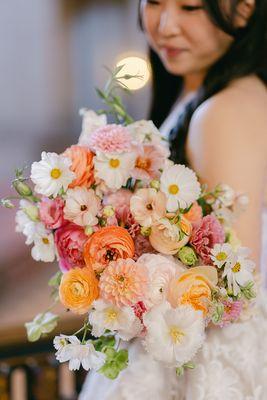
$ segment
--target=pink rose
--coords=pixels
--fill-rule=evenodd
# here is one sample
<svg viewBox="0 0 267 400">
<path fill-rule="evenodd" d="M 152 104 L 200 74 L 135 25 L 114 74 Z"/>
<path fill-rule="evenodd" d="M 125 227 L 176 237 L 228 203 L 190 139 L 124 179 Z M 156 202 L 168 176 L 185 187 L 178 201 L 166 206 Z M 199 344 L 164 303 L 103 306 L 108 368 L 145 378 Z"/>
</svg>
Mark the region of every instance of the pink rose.
<svg viewBox="0 0 267 400">
<path fill-rule="evenodd" d="M 88 238 L 84 232 L 83 228 L 77 225 L 72 223 L 68 223 L 68 224 L 58 229 L 55 233 L 55 243 L 58 251 L 59 259 L 59 266 L 63 273 L 75 267 L 84 267 L 85 263 L 83 255 L 83 251 L 84 245 Z"/>
<path fill-rule="evenodd" d="M 63 207 L 64 209 L 64 201 L 62 198 L 58 197 L 54 199 L 44 198 L 43 198 L 39 205 L 39 212 L 41 221 L 45 224 L 46 228 L 51 229 L 57 229 L 61 227 L 62 225 L 66 224 L 66 220 L 64 218 Z"/>
<path fill-rule="evenodd" d="M 220 244 L 224 243 L 225 238 L 225 234 L 224 230 L 222 226 L 218 220 L 214 215 L 206 215 L 198 225 L 193 228 L 192 237 L 191 235 L 190 241 L 191 245 L 195 248 L 196 251 L 205 263 L 206 264 L 212 264 L 210 257 L 210 252 L 214 245 L 218 243 Z"/>
</svg>

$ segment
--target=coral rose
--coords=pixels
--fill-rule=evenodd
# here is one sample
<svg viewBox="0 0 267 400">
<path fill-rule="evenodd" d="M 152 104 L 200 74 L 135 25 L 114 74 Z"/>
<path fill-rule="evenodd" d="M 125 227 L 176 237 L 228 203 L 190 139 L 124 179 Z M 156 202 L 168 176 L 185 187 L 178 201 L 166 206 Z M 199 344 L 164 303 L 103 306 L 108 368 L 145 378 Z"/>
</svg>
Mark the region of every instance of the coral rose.
<svg viewBox="0 0 267 400">
<path fill-rule="evenodd" d="M 93 160 L 94 154 L 87 148 L 78 145 L 74 145 L 67 149 L 66 149 L 63 155 L 71 159 L 72 163 L 71 170 L 75 173 L 76 177 L 69 186 L 69 188 L 73 188 L 77 186 L 83 186 L 87 188 L 90 188 L 94 182 L 94 169 Z"/>
<path fill-rule="evenodd" d="M 183 217 L 182 216 L 180 223 L 180 228 L 173 224 L 171 224 L 169 220 L 165 218 L 160 220 L 159 222 L 152 226 L 151 233 L 149 237 L 149 240 L 154 249 L 163 254 L 168 255 L 175 255 L 179 250 L 181 248 L 186 245 L 189 240 L 192 228 L 190 222 Z"/>
<path fill-rule="evenodd" d="M 99 295 L 98 281 L 96 278 L 93 270 L 89 268 L 74 268 L 63 275 L 59 288 L 59 296 L 61 301 L 65 307 L 78 314 L 82 314 L 86 313 L 89 309 L 93 301 L 97 299 Z"/>
<path fill-rule="evenodd" d="M 84 248 L 84 257 L 85 261 L 88 266 L 92 266 L 94 270 L 98 272 L 102 272 L 111 261 L 115 261 L 120 258 L 126 259 L 127 258 L 133 258 L 135 252 L 134 243 L 132 238 L 126 229 L 118 226 L 109 226 L 101 229 L 93 234 L 87 241 Z"/>
<path fill-rule="evenodd" d="M 74 267 L 85 267 L 85 262 L 83 256 L 83 251 L 85 242 L 87 241 L 88 237 L 84 232 L 83 228 L 77 225 L 72 223 L 68 223 L 68 224 L 58 229 L 55 233 L 55 242 L 57 249 L 59 257 L 59 265 L 62 271 L 65 272 L 70 269 Z"/>
<path fill-rule="evenodd" d="M 217 283 L 218 279 L 216 268 L 209 266 L 200 266 L 198 267 L 194 267 L 183 273 L 178 276 L 171 281 L 169 290 L 168 299 L 172 306 L 176 307 L 182 304 L 192 306 L 195 310 L 200 310 L 206 315 L 208 311 L 209 303 L 211 299 L 212 289 Z"/>
</svg>

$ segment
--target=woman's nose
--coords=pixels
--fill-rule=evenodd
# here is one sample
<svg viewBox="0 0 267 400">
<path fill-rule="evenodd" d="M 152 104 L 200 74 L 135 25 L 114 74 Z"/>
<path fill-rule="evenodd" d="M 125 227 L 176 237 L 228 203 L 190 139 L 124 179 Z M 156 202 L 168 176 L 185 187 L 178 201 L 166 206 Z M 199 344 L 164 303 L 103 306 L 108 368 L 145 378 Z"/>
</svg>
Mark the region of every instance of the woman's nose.
<svg viewBox="0 0 267 400">
<path fill-rule="evenodd" d="M 179 34 L 181 31 L 181 29 L 178 16 L 175 14 L 177 14 L 177 10 L 173 10 L 172 8 L 167 8 L 161 13 L 160 20 L 158 30 L 161 35 L 164 36 L 171 36 Z"/>
</svg>

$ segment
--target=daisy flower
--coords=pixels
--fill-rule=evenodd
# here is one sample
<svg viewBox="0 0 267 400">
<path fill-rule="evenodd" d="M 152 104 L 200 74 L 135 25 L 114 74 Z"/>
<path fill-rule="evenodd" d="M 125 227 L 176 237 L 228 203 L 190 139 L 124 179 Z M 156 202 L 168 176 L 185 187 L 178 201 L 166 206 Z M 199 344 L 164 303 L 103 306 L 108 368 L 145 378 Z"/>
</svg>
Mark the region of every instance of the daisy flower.
<svg viewBox="0 0 267 400">
<path fill-rule="evenodd" d="M 96 351 L 92 343 L 88 342 L 86 344 L 82 344 L 79 339 L 75 336 L 67 336 L 63 335 L 55 338 L 54 342 L 54 346 L 59 348 L 56 353 L 56 358 L 60 363 L 64 362 L 69 361 L 69 368 L 71 371 L 75 370 L 79 370 L 81 365 L 87 372 L 89 369 L 93 369 L 97 370 L 101 368 L 105 362 L 106 356 L 102 352 Z"/>
<path fill-rule="evenodd" d="M 100 199 L 96 196 L 94 191 L 91 189 L 87 190 L 86 188 L 82 187 L 76 187 L 73 189 L 68 189 L 66 196 L 66 201 L 64 209 L 64 215 L 65 219 L 69 220 L 80 226 L 93 226 L 98 224 L 98 218 L 96 217 L 99 211 L 100 211 L 101 203 Z"/>
<path fill-rule="evenodd" d="M 119 189 L 126 184 L 127 181 L 130 176 L 130 172 L 134 166 L 135 162 L 135 153 L 110 154 L 101 153 L 94 157 L 95 172 L 95 176 L 103 180 L 107 186 L 111 189 Z"/>
<path fill-rule="evenodd" d="M 231 245 L 227 243 L 223 243 L 225 244 L 216 244 L 210 252 L 210 257 L 213 262 L 213 264 L 220 268 L 227 262 L 230 262 L 233 256 L 233 250 Z"/>
<path fill-rule="evenodd" d="M 43 233 L 35 236 L 34 241 L 34 245 L 31 250 L 31 254 L 33 258 L 37 261 L 49 262 L 53 262 L 56 256 L 56 252 L 55 248 L 54 237 L 52 233 L 50 232 L 44 231 Z"/>
<path fill-rule="evenodd" d="M 222 277 L 227 277 L 228 288 L 234 292 L 232 293 L 236 296 L 240 291 L 240 286 L 242 287 L 246 286 L 249 282 L 254 281 L 253 275 L 253 271 L 255 267 L 255 263 L 247 258 L 250 253 L 250 249 L 245 247 L 240 247 L 236 252 L 229 262 L 226 263 Z"/>
<path fill-rule="evenodd" d="M 59 155 L 55 153 L 50 153 L 42 152 L 41 158 L 42 157 L 41 161 L 33 163 L 31 169 L 31 179 L 35 185 L 35 191 L 38 193 L 48 197 L 51 196 L 56 197 L 62 188 L 66 191 L 69 185 L 75 177 L 75 175 L 70 169 L 72 163 L 70 159 L 64 156 Z"/>
<path fill-rule="evenodd" d="M 160 181 L 160 187 L 161 191 L 165 193 L 167 198 L 167 210 L 170 212 L 174 212 L 181 208 L 186 208 L 190 206 L 199 197 L 201 192 L 201 188 L 195 173 L 190 169 L 182 165 L 178 165 L 176 164 L 164 170 L 161 176 Z"/>
<path fill-rule="evenodd" d="M 93 304 L 93 308 L 89 315 L 89 321 L 92 326 L 92 332 L 93 336 L 98 337 L 102 336 L 107 329 L 113 332 L 117 332 L 119 337 L 124 340 L 129 340 L 138 335 L 141 331 L 143 327 L 140 321 L 136 316 L 134 311 L 132 307 L 118 307 L 111 303 L 106 302 L 102 300 L 96 300 Z"/>
<path fill-rule="evenodd" d="M 150 311 L 145 313 L 143 318 L 147 331 L 144 344 L 147 350 L 156 361 L 161 361 L 171 367 L 178 367 L 182 366 L 193 358 L 203 343 L 204 339 L 204 332 L 205 326 L 201 311 L 195 311 L 191 306 L 180 306 L 177 308 L 172 308 L 168 302 L 164 302 L 154 308 Z"/>
</svg>

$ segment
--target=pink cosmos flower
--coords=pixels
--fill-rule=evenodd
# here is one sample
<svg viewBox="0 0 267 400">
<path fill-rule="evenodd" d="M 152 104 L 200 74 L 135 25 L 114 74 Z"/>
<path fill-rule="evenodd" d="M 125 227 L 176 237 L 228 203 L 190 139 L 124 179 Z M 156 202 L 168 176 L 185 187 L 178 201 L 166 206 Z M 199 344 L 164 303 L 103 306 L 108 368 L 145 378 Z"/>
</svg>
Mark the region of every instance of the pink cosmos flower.
<svg viewBox="0 0 267 400">
<path fill-rule="evenodd" d="M 148 238 L 149 237 L 145 237 L 141 234 L 138 234 L 134 239 L 135 252 L 134 259 L 135 260 L 137 260 L 142 254 L 147 253 L 156 253 L 156 251 L 152 246 Z"/>
<path fill-rule="evenodd" d="M 148 282 L 148 275 L 146 267 L 141 263 L 136 262 L 129 258 L 127 259 L 119 259 L 110 263 L 105 269 L 100 278 L 99 284 L 101 296 L 103 299 L 116 305 L 119 307 L 124 306 L 131 306 L 145 298 Z"/>
<path fill-rule="evenodd" d="M 126 229 L 132 237 L 133 239 L 140 231 L 140 226 L 134 218 L 131 212 L 129 206 L 125 205 L 117 209 L 116 210 L 115 214 L 118 221 L 119 226 L 121 226 Z"/>
<path fill-rule="evenodd" d="M 113 124 L 109 124 L 99 128 L 92 133 L 89 139 L 89 146 L 91 150 L 95 152 L 110 153 L 118 153 L 129 152 L 131 149 L 131 144 L 132 138 L 130 132 L 124 127 L 120 125 Z"/>
<path fill-rule="evenodd" d="M 224 311 L 222 319 L 220 325 L 220 327 L 224 327 L 228 325 L 238 319 L 242 311 L 243 306 L 243 302 L 242 301 L 238 301 L 226 300 L 227 301 L 223 301 L 224 309 Z"/>
<path fill-rule="evenodd" d="M 130 204 L 130 208 L 133 215 L 137 222 L 143 226 L 149 227 L 155 222 L 162 218 L 166 215 L 166 198 L 165 194 L 161 192 L 157 192 L 155 188 L 143 188 L 138 190 L 131 198 Z"/>
<path fill-rule="evenodd" d="M 145 180 L 158 179 L 160 176 L 160 172 L 159 170 L 164 168 L 165 163 L 166 159 L 166 149 L 161 146 L 154 145 L 145 145 L 137 148 L 137 156 L 136 160 L 135 167 L 131 173 L 132 177 L 136 179 Z"/>
<path fill-rule="evenodd" d="M 88 240 L 88 236 L 85 235 L 83 228 L 77 225 L 72 223 L 68 223 L 68 224 L 58 229 L 55 233 L 55 242 L 57 249 L 59 257 L 59 266 L 63 273 L 75 267 L 84 267 L 85 263 L 83 255 L 83 250 L 85 242 Z"/>
<path fill-rule="evenodd" d="M 222 226 L 218 220 L 214 215 L 206 215 L 198 225 L 194 227 L 190 240 L 190 242 L 204 262 L 206 264 L 212 264 L 210 256 L 210 252 L 214 245 L 218 243 L 220 244 L 224 243 L 225 238 L 225 234 L 224 230 Z"/>
<path fill-rule="evenodd" d="M 108 194 L 110 195 L 105 196 L 104 201 L 104 205 L 111 205 L 115 208 L 118 208 L 125 205 L 128 206 L 130 206 L 130 200 L 133 194 L 130 190 L 122 188 L 123 189 L 120 189 L 114 193 Z"/>
<path fill-rule="evenodd" d="M 45 224 L 46 228 L 51 229 L 57 229 L 59 228 L 67 222 L 64 218 L 63 207 L 64 209 L 64 202 L 62 198 L 58 197 L 54 199 L 50 199 L 43 196 L 42 200 L 39 205 L 39 213 L 41 221 Z"/>
</svg>

